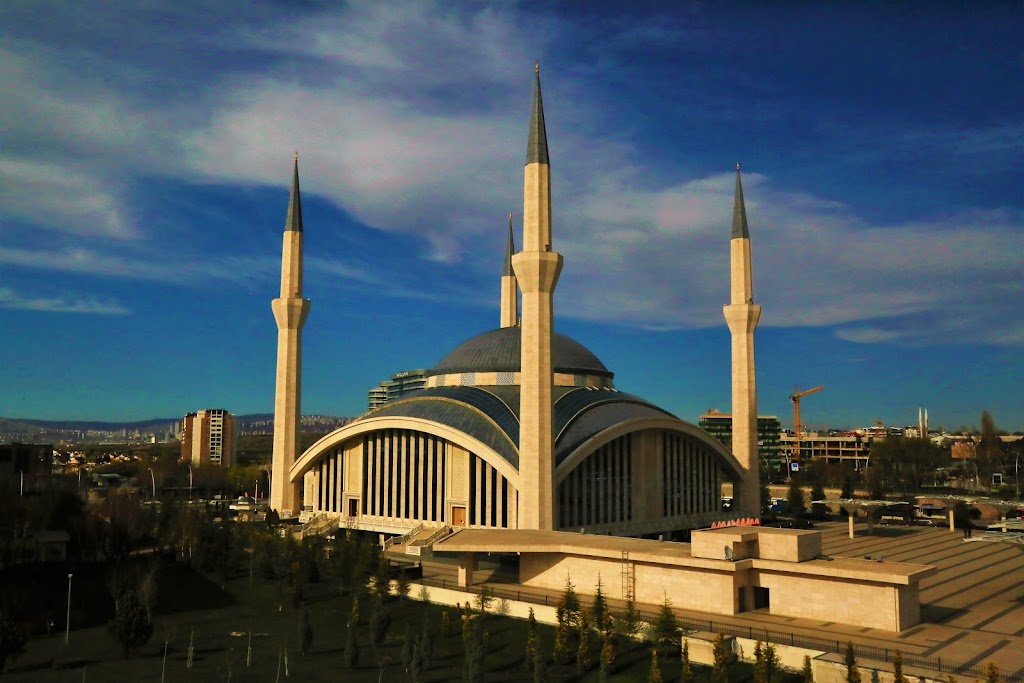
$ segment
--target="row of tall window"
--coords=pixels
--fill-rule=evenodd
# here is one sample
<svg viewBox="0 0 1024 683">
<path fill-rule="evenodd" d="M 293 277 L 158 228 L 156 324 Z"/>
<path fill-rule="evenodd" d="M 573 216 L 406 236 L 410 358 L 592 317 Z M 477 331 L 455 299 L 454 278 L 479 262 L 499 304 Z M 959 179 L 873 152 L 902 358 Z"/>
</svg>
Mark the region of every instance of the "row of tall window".
<svg viewBox="0 0 1024 683">
<path fill-rule="evenodd" d="M 483 459 L 470 453 L 469 462 L 469 524 L 505 528 L 509 527 L 509 503 L 513 501 L 516 491 L 498 471 Z"/>
<path fill-rule="evenodd" d="M 388 429 L 365 434 L 363 441 L 362 514 L 440 522 L 445 522 L 445 469 L 446 441 L 438 437 L 410 430 Z"/>
<path fill-rule="evenodd" d="M 579 464 L 558 486 L 559 526 L 568 529 L 591 525 L 630 521 L 632 517 L 632 462 L 631 457 L 632 435 L 627 434 L 602 446 Z"/>
<path fill-rule="evenodd" d="M 663 468 L 663 508 L 665 517 L 718 511 L 720 505 L 720 480 L 716 456 L 707 447 L 691 437 L 678 433 L 664 432 L 662 436 Z"/>
</svg>

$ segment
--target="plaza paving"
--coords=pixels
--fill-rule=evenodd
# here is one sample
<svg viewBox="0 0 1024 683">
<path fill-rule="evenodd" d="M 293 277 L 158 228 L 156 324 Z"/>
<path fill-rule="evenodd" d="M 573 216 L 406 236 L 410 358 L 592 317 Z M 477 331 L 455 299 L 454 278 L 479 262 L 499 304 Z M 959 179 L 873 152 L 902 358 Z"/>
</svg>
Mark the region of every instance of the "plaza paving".
<svg viewBox="0 0 1024 683">
<path fill-rule="evenodd" d="M 1024 681 L 1024 546 L 1007 543 L 965 542 L 961 533 L 941 527 L 876 526 L 869 535 L 866 524 L 857 524 L 855 539 L 849 539 L 846 523 L 823 523 L 817 527 L 823 534 L 823 553 L 834 557 L 879 558 L 889 561 L 934 565 L 939 571 L 921 582 L 922 623 L 901 633 L 802 619 L 774 616 L 765 609 L 731 616 L 676 610 L 681 617 L 710 619 L 734 627 L 737 632 L 753 627 L 803 637 L 833 639 L 876 648 L 897 649 L 905 653 L 977 666 L 993 661 L 1015 681 Z M 489 572 L 485 562 L 477 574 L 477 582 L 491 583 L 495 589 L 507 588 L 514 578 L 508 571 Z M 453 566 L 431 563 L 424 570 L 429 577 L 454 579 Z M 658 606 L 642 607 L 651 612 Z M 545 591 L 530 590 L 535 595 Z"/>
</svg>

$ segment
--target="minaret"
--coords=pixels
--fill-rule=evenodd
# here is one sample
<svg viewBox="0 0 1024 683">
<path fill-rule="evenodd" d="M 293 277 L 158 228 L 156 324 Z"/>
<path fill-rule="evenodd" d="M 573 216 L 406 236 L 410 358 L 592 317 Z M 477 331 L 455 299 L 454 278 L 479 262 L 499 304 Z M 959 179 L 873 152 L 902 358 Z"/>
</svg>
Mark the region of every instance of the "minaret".
<svg viewBox="0 0 1024 683">
<path fill-rule="evenodd" d="M 734 488 L 734 495 L 739 501 L 738 511 L 741 515 L 760 516 L 760 497 L 756 383 L 754 349 L 754 331 L 761 315 L 761 307 L 753 303 L 750 241 L 743 197 L 739 163 L 737 163 L 733 221 L 730 245 L 731 265 L 731 303 L 722 308 L 731 333 L 732 349 L 732 451 L 745 471 L 743 478 Z"/>
<path fill-rule="evenodd" d="M 298 156 L 296 152 L 292 185 L 283 240 L 281 287 L 280 297 L 271 302 L 278 329 L 278 344 L 275 401 L 273 450 L 273 473 L 271 485 L 270 507 L 284 516 L 298 513 L 299 499 L 298 486 L 290 483 L 288 473 L 299 451 L 301 380 L 301 341 L 302 329 L 310 307 L 310 301 L 302 298 L 303 231 L 298 169 Z"/>
<path fill-rule="evenodd" d="M 518 286 L 512 264 L 512 258 L 514 251 L 512 213 L 509 213 L 508 232 L 507 242 L 501 282 L 500 307 L 500 328 L 511 327 L 518 325 Z"/>
<path fill-rule="evenodd" d="M 523 250 L 512 257 L 512 264 L 522 294 L 519 457 L 520 483 L 518 506 L 518 528 L 550 530 L 554 528 L 553 451 L 553 408 L 552 397 L 553 377 L 552 354 L 553 294 L 562 266 L 562 256 L 552 250 L 551 222 L 550 171 L 538 63 L 537 68 L 524 177 Z"/>
</svg>

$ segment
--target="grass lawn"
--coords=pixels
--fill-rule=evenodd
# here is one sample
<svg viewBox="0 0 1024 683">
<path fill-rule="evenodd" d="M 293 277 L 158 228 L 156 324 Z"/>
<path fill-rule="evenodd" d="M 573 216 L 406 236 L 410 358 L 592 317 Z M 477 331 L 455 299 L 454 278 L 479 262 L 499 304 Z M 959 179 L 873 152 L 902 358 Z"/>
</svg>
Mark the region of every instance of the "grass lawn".
<svg viewBox="0 0 1024 683">
<path fill-rule="evenodd" d="M 63 631 L 31 638 L 22 657 L 9 664 L 1 679 L 12 682 L 167 681 L 243 681 L 247 683 L 282 681 L 406 681 L 401 652 L 407 625 L 414 637 L 422 633 L 425 625 L 436 634 L 435 654 L 427 668 L 424 681 L 461 681 L 464 649 L 460 632 L 449 636 L 441 635 L 442 607 L 411 600 L 389 600 L 392 621 L 381 655 L 384 666 L 379 668 L 369 641 L 370 598 L 360 596 L 359 667 L 350 673 L 343 666 L 344 627 L 350 615 L 351 597 L 340 597 L 337 584 L 325 582 L 308 585 L 302 607 L 308 611 L 313 632 L 313 645 L 305 657 L 297 651 L 298 611 L 289 605 L 288 594 L 276 582 L 240 577 L 221 583 L 190 570 L 166 562 L 161 568 L 153 638 L 135 657 L 125 658 L 114 639 L 98 619 L 81 619 L 82 627 L 73 628 L 66 648 Z M 522 665 L 527 628 L 524 622 L 490 614 L 485 625 L 490 635 L 484 664 L 486 681 L 533 681 Z M 612 681 L 647 681 L 651 650 L 643 644 L 620 640 Z M 598 681 L 597 669 L 581 675 L 573 665 L 550 665 L 549 681 Z M 679 659 L 675 658 L 660 663 L 664 682 L 679 680 Z M 539 638 L 543 651 L 550 654 L 554 643 L 554 628 L 538 625 Z M 752 678 L 749 666 L 734 666 L 734 681 L 746 681 Z M 594 634 L 592 660 L 598 664 L 600 639 Z M 193 667 L 186 667 L 190 637 L 193 643 Z M 80 591 L 102 591 L 101 585 L 81 585 Z M 698 681 L 707 680 L 708 670 L 697 666 Z M 284 657 L 286 647 L 288 672 L 286 678 Z M 453 608 L 448 608 L 454 621 L 458 621 Z M 93 595 L 90 604 L 103 602 Z M 246 663 L 251 641 L 250 665 Z"/>
</svg>

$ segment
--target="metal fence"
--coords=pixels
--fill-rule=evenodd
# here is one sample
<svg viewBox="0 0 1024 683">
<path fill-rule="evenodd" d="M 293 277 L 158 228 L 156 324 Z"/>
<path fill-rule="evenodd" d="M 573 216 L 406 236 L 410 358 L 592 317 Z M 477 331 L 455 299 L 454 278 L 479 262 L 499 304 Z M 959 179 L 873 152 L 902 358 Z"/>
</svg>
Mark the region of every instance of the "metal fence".
<svg viewBox="0 0 1024 683">
<path fill-rule="evenodd" d="M 720 622 L 713 619 L 698 619 L 677 616 L 677 620 L 681 628 L 688 632 L 703 631 L 758 640 L 763 642 L 804 648 L 845 655 L 848 641 L 772 631 L 767 629 Z M 860 660 L 866 659 L 891 663 L 898 651 L 901 655 L 904 666 L 925 669 L 936 672 L 975 679 L 984 679 L 986 673 L 984 665 L 946 658 L 936 658 L 908 653 L 896 649 L 854 644 L 854 654 Z M 519 601 L 550 606 L 556 606 L 561 597 L 527 590 L 498 588 L 492 585 L 463 587 L 450 580 L 422 577 L 419 581 L 427 585 L 479 594 L 486 591 L 495 598 Z M 1018 683 L 1024 680 L 1008 671 L 1000 671 L 1001 680 L 1005 683 Z M 637 614 L 641 620 L 651 623 L 658 617 L 657 613 L 638 609 Z"/>
</svg>

